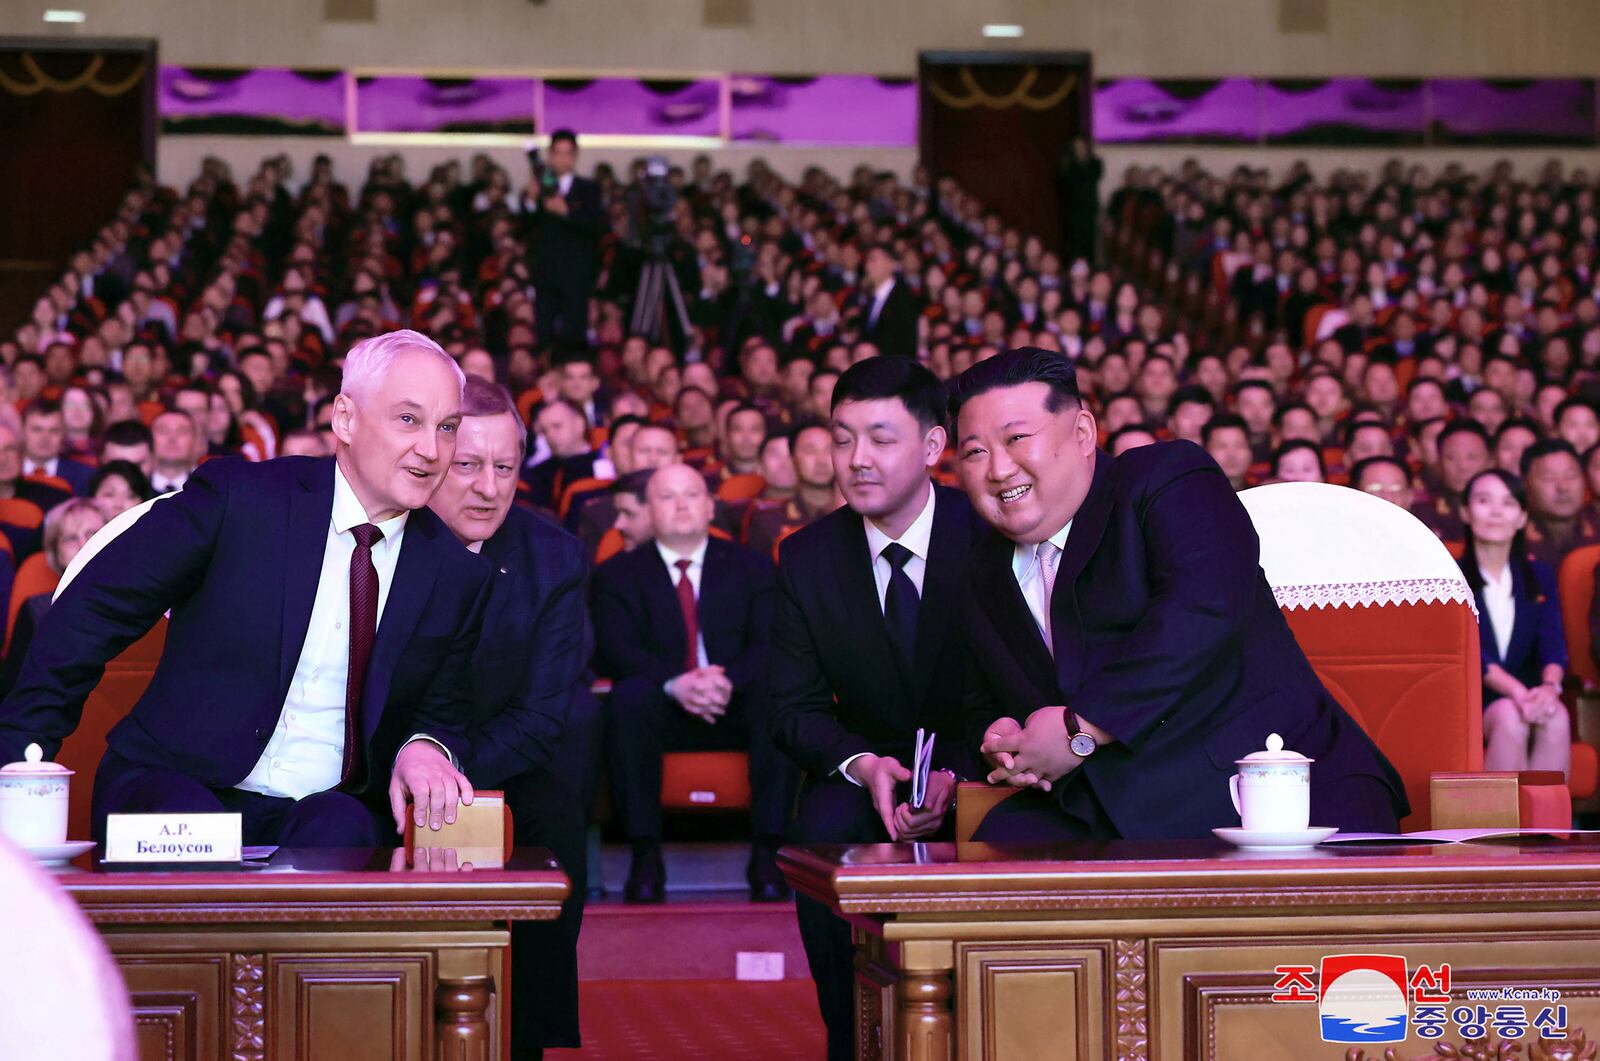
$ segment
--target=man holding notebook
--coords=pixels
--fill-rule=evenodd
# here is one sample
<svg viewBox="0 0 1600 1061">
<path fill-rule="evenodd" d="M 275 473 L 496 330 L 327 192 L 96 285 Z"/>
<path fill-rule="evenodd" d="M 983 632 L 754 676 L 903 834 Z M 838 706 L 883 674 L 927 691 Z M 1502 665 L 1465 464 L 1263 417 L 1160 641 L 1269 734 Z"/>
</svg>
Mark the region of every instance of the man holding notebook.
<svg viewBox="0 0 1600 1061">
<path fill-rule="evenodd" d="M 832 405 L 833 459 L 837 482 L 848 504 L 785 539 L 780 552 L 779 594 L 768 653 L 775 740 L 808 774 L 790 839 L 798 843 L 866 843 L 930 838 L 943 826 L 958 777 L 976 777 L 960 740 L 965 669 L 955 616 L 967 556 L 979 523 L 962 493 L 934 485 L 929 475 L 945 450 L 944 390 L 935 376 L 912 359 L 879 357 L 855 364 L 836 381 Z M 853 1058 L 853 952 L 849 927 L 821 904 L 802 896 L 796 899 L 800 928 L 828 1032 L 829 1058 Z M 918 729 L 936 738 L 922 809 L 914 809 L 911 786 Z"/>
</svg>

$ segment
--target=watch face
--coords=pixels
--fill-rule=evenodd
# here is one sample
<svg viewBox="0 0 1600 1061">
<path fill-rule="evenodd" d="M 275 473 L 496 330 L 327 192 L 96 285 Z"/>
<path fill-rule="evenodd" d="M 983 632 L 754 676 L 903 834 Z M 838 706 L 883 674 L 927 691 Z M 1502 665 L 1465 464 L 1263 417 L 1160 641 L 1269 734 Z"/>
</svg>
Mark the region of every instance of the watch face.
<svg viewBox="0 0 1600 1061">
<path fill-rule="evenodd" d="M 1086 757 L 1096 750 L 1097 745 L 1093 737 L 1087 733 L 1080 732 L 1072 737 L 1070 743 L 1071 752 L 1080 757 Z"/>
</svg>

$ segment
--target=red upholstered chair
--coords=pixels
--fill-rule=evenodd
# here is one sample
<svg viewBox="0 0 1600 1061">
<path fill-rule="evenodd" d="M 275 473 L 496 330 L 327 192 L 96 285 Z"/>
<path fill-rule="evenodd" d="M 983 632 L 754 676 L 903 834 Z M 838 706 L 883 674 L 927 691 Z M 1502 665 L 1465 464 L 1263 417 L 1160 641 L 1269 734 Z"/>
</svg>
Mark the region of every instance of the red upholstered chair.
<svg viewBox="0 0 1600 1061">
<path fill-rule="evenodd" d="M 1401 824 L 1404 832 L 1425 829 L 1442 808 L 1431 806 L 1430 777 L 1434 773 L 1482 771 L 1481 669 L 1477 621 L 1471 592 L 1448 550 L 1418 519 L 1391 503 L 1354 490 L 1317 483 L 1279 483 L 1240 494 L 1261 542 L 1261 563 L 1294 634 L 1322 682 L 1373 739 L 1401 774 L 1413 811 Z M 1552 802 L 1548 796 L 1526 802 L 1544 808 Z M 1570 824 L 1570 796 L 1559 801 L 1567 809 L 1564 825 Z M 1543 820 L 1523 824 L 1551 825 Z"/>
<path fill-rule="evenodd" d="M 0 499 L 0 522 L 27 529 L 39 528 L 43 521 L 43 510 L 34 502 L 16 498 Z"/>
<path fill-rule="evenodd" d="M 34 553 L 23 560 L 16 572 L 8 605 L 5 642 L 8 649 L 17 617 L 24 603 L 33 596 L 54 591 L 61 576 L 51 568 L 42 553 Z"/>
<path fill-rule="evenodd" d="M 598 543 L 593 563 L 597 566 L 624 550 L 625 544 L 621 531 L 614 526 L 606 530 Z"/>
<path fill-rule="evenodd" d="M 765 479 L 760 474 L 746 474 L 727 477 L 721 482 L 716 491 L 716 497 L 720 500 L 728 502 L 738 502 L 750 500 L 759 496 L 766 487 Z"/>
<path fill-rule="evenodd" d="M 695 811 L 749 809 L 751 796 L 748 775 L 748 754 L 741 751 L 665 752 L 663 759 L 662 805 L 664 809 Z M 612 687 L 610 679 L 599 679 L 590 686 L 595 696 L 608 697 Z"/>
<path fill-rule="evenodd" d="M 1600 544 L 1577 548 L 1565 558 L 1558 573 L 1558 589 L 1561 601 L 1563 623 L 1569 654 L 1568 674 L 1579 686 L 1574 705 L 1574 741 L 1571 773 L 1569 783 L 1574 799 L 1583 804 L 1580 809 L 1593 811 L 1596 791 L 1600 786 L 1600 758 L 1595 749 L 1600 740 L 1600 672 L 1593 655 L 1588 614 L 1593 603 L 1595 567 L 1600 563 Z"/>
</svg>

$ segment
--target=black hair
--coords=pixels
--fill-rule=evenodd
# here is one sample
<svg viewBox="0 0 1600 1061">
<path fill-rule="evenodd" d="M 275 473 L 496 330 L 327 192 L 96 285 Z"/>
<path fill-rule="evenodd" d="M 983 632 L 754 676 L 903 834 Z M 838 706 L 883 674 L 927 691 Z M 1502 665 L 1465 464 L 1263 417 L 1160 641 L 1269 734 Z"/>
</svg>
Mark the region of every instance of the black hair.
<svg viewBox="0 0 1600 1061">
<path fill-rule="evenodd" d="M 1526 447 L 1521 455 L 1520 468 L 1521 476 L 1526 479 L 1534 463 L 1545 457 L 1561 454 L 1569 455 L 1582 466 L 1582 462 L 1574 446 L 1566 440 L 1558 438 L 1541 438 Z"/>
<path fill-rule="evenodd" d="M 1385 424 L 1380 421 L 1370 420 L 1352 420 L 1347 422 L 1343 434 L 1343 441 L 1346 449 L 1352 444 L 1357 433 L 1364 428 L 1372 428 L 1382 431 L 1387 437 L 1390 433 Z"/>
<path fill-rule="evenodd" d="M 787 434 L 790 444 L 791 455 L 797 447 L 799 437 L 808 430 L 817 429 L 829 434 L 831 440 L 831 428 L 820 420 L 812 419 L 806 419 L 798 422 L 791 427 Z"/>
<path fill-rule="evenodd" d="M 916 421 L 923 433 L 943 423 L 947 404 L 945 387 L 932 372 L 912 358 L 879 356 L 858 362 L 839 375 L 833 388 L 830 411 L 836 411 L 843 403 L 851 401 L 898 400 Z"/>
<path fill-rule="evenodd" d="M 115 422 L 107 427 L 101 439 L 101 445 L 111 444 L 127 447 L 137 446 L 141 444 L 153 446 L 153 436 L 150 428 L 141 421 L 132 419 Z"/>
<path fill-rule="evenodd" d="M 1420 439 L 1424 431 L 1432 425 L 1446 422 L 1444 417 L 1433 417 L 1412 421 L 1407 428 L 1407 436 L 1413 439 Z"/>
<path fill-rule="evenodd" d="M 1412 480 L 1411 471 L 1405 462 L 1394 456 L 1376 455 L 1361 460 L 1351 467 L 1349 474 L 1349 483 L 1352 488 L 1361 489 L 1360 485 L 1366 473 L 1373 468 L 1386 465 L 1394 467 L 1404 474 L 1409 484 Z"/>
<path fill-rule="evenodd" d="M 1126 435 L 1134 433 L 1140 433 L 1148 435 L 1155 439 L 1159 440 L 1159 436 L 1154 426 L 1143 422 L 1135 422 L 1123 426 L 1110 434 L 1105 447 L 1108 453 L 1114 452 L 1118 440 Z"/>
<path fill-rule="evenodd" d="M 1416 376 L 1407 384 L 1406 391 L 1407 398 L 1420 387 L 1426 385 L 1431 385 L 1443 393 L 1444 389 L 1443 383 L 1435 377 L 1427 376 Z"/>
<path fill-rule="evenodd" d="M 1448 439 L 1458 434 L 1473 434 L 1482 440 L 1487 448 L 1492 448 L 1490 436 L 1482 423 L 1475 419 L 1463 417 L 1453 420 L 1446 425 L 1437 438 L 1436 443 L 1441 451 Z"/>
<path fill-rule="evenodd" d="M 121 478 L 140 502 L 147 501 L 155 496 L 154 489 L 142 469 L 131 461 L 123 460 L 112 460 L 101 465 L 96 469 L 88 482 L 84 495 L 91 498 L 106 480 L 113 477 Z"/>
<path fill-rule="evenodd" d="M 1496 448 L 1502 439 L 1510 430 L 1517 429 L 1525 430 L 1534 436 L 1536 440 L 1541 436 L 1541 430 L 1538 424 L 1531 419 L 1524 417 L 1512 417 L 1503 421 L 1494 433 L 1493 441 Z"/>
<path fill-rule="evenodd" d="M 1467 506 L 1473 487 L 1485 477 L 1492 476 L 1503 482 L 1523 512 L 1528 512 L 1528 500 L 1525 487 L 1518 477 L 1497 467 L 1477 472 L 1467 483 L 1461 494 L 1463 510 Z M 1485 584 L 1477 561 L 1475 536 L 1470 524 L 1464 521 L 1464 544 L 1459 563 L 1467 582 L 1475 594 L 1480 594 Z M 1537 586 L 1527 548 L 1525 527 L 1515 532 L 1511 545 L 1510 562 L 1519 566 L 1524 585 L 1537 594 Z"/>
<path fill-rule="evenodd" d="M 1212 436 L 1216 431 L 1226 429 L 1235 428 L 1243 432 L 1248 439 L 1248 426 L 1242 417 L 1231 413 L 1221 413 L 1208 420 L 1201 430 L 1202 446 L 1208 446 Z"/>
<path fill-rule="evenodd" d="M 551 147 L 560 142 L 565 142 L 569 143 L 576 149 L 578 145 L 576 132 L 569 128 L 561 128 L 552 132 L 549 143 Z"/>
<path fill-rule="evenodd" d="M 1305 412 L 1315 418 L 1315 413 L 1307 404 L 1301 401 L 1288 401 L 1275 408 L 1272 419 L 1273 426 L 1281 429 L 1283 421 L 1288 413 L 1298 410 Z"/>
<path fill-rule="evenodd" d="M 1169 411 L 1176 411 L 1182 404 L 1200 404 L 1212 409 L 1216 408 L 1216 403 L 1210 391 L 1200 385 L 1189 385 L 1180 388 L 1171 395 L 1168 404 Z"/>
<path fill-rule="evenodd" d="M 647 418 L 634 414 L 625 414 L 615 418 L 609 426 L 607 438 L 609 442 L 614 442 L 621 428 L 631 423 L 640 426 L 649 424 Z"/>
<path fill-rule="evenodd" d="M 1558 404 L 1552 414 L 1551 419 L 1552 425 L 1559 425 L 1565 413 L 1574 408 L 1585 408 L 1600 418 L 1600 411 L 1594 403 L 1582 397 L 1569 397 Z"/>
<path fill-rule="evenodd" d="M 1246 390 L 1256 388 L 1265 390 L 1276 403 L 1277 396 L 1270 383 L 1261 379 L 1251 378 L 1238 381 L 1231 389 L 1231 394 L 1236 400 Z"/>
<path fill-rule="evenodd" d="M 648 484 L 656 469 L 640 469 L 626 474 L 613 481 L 608 489 L 612 496 L 627 494 L 642 504 L 646 501 Z"/>
</svg>

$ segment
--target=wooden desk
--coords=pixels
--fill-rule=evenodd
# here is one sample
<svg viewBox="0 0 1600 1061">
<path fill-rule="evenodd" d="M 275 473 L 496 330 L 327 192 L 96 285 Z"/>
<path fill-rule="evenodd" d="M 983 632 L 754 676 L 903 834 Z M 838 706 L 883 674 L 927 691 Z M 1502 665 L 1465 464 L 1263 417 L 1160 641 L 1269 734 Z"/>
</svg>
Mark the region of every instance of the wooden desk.
<svg viewBox="0 0 1600 1061">
<path fill-rule="evenodd" d="M 1568 1009 L 1568 1040 L 1542 1044 L 1536 1031 L 1510 1055 L 1494 1054 L 1500 1038 L 1491 1030 L 1487 1057 L 1594 1059 L 1597 1049 L 1579 1029 L 1600 1033 L 1600 843 L 1587 839 L 1315 850 L 1293 857 L 1232 850 L 1218 841 L 1116 842 L 1001 848 L 976 843 L 785 848 L 779 858 L 795 888 L 831 905 L 857 926 L 858 1057 L 914 1059 L 1098 1059 L 1180 1061 L 1378 1061 L 1387 1047 L 1323 1044 L 1316 1005 L 1271 1002 L 1279 964 L 1319 965 L 1325 954 L 1372 953 L 1404 956 L 1412 973 L 1420 963 L 1452 965 L 1451 1006 L 1466 1005 L 1469 987 L 1555 987 Z M 1465 1045 L 1453 1021 L 1439 1041 L 1410 1036 L 1392 1057 L 1437 1059 L 1435 1044 Z"/>
<path fill-rule="evenodd" d="M 62 872 L 61 882 L 99 928 L 126 978 L 137 1020 L 141 1059 L 204 1061 L 436 1059 L 483 1061 L 501 1056 L 507 1025 L 503 1018 L 508 920 L 553 920 L 569 887 L 565 876 L 544 850 L 517 851 L 505 869 L 419 873 L 396 865 L 393 851 L 279 850 L 264 869 L 155 872 L 90 866 Z"/>
</svg>

